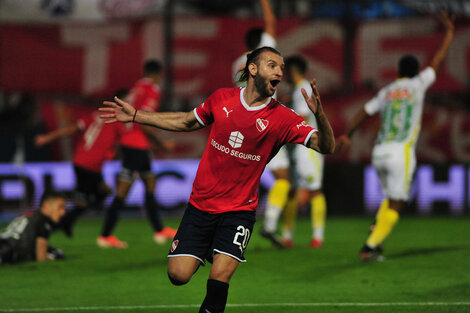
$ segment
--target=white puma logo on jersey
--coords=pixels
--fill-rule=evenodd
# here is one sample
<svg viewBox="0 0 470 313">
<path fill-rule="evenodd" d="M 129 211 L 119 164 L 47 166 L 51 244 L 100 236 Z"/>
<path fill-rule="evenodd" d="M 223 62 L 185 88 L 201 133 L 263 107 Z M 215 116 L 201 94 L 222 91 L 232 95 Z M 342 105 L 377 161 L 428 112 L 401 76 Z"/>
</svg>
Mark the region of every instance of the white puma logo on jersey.
<svg viewBox="0 0 470 313">
<path fill-rule="evenodd" d="M 228 111 L 226 107 L 223 107 L 223 109 L 226 113 L 227 116 L 226 116 L 228 119 L 229 113 L 231 113 L 233 110 Z"/>
</svg>

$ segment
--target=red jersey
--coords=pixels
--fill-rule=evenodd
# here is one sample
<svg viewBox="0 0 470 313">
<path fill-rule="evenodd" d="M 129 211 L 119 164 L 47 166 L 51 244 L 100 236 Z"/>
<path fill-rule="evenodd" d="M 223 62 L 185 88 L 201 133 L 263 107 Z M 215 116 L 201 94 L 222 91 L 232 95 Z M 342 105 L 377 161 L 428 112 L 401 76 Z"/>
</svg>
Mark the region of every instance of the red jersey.
<svg viewBox="0 0 470 313">
<path fill-rule="evenodd" d="M 103 162 L 107 160 L 114 158 L 114 150 L 113 148 L 123 131 L 123 124 L 119 123 L 111 124 L 104 124 L 103 119 L 100 118 L 98 112 L 92 114 L 89 118 L 78 120 L 78 126 L 82 129 L 83 133 L 77 146 L 73 160 L 74 164 L 91 171 L 101 173 Z"/>
<path fill-rule="evenodd" d="M 311 136 L 316 130 L 307 124 L 300 115 L 271 98 L 263 105 L 256 107 L 249 107 L 243 99 L 244 88 L 227 88 L 217 90 L 202 104 L 193 111 L 197 119 L 202 125 L 212 125 L 207 145 L 200 162 L 189 202 L 199 209 L 211 213 L 219 213 L 231 211 L 256 210 L 258 203 L 258 190 L 260 178 L 267 164 L 277 153 L 282 146 L 288 142 L 303 144 L 307 144 Z"/>
<path fill-rule="evenodd" d="M 144 78 L 137 81 L 131 90 L 126 100 L 137 109 L 152 112 L 154 112 L 158 110 L 160 98 L 160 88 L 148 78 Z M 147 137 L 139 124 L 133 123 L 126 123 L 126 132 L 121 138 L 120 142 L 122 146 L 136 149 L 147 150 L 149 147 L 149 142 Z"/>
</svg>

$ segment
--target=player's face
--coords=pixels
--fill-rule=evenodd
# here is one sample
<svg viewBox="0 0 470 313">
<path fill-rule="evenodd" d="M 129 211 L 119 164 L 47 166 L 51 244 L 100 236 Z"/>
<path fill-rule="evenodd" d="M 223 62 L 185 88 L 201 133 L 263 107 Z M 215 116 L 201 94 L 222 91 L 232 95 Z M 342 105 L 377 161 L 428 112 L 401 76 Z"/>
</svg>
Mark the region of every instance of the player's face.
<svg viewBox="0 0 470 313">
<path fill-rule="evenodd" d="M 254 79 L 255 86 L 258 92 L 264 97 L 269 97 L 273 95 L 282 79 L 283 76 L 284 66 L 283 58 L 279 55 L 275 53 L 269 52 L 264 52 L 260 55 L 260 59 L 257 73 Z"/>
<path fill-rule="evenodd" d="M 65 199 L 61 198 L 56 198 L 58 199 L 50 199 L 47 204 L 50 208 L 50 216 L 49 216 L 56 224 L 60 219 L 65 213 L 65 203 L 66 205 Z"/>
</svg>

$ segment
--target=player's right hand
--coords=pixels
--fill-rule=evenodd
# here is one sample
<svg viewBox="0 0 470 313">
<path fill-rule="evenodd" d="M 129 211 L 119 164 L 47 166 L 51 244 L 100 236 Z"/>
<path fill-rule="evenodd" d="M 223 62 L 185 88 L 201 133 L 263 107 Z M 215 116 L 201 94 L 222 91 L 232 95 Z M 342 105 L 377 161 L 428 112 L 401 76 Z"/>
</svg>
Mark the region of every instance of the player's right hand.
<svg viewBox="0 0 470 313">
<path fill-rule="evenodd" d="M 117 97 L 114 97 L 115 102 L 109 101 L 103 101 L 104 107 L 99 107 L 99 112 L 102 112 L 104 114 L 100 114 L 100 118 L 105 119 L 104 123 L 109 124 L 117 122 L 125 122 L 123 123 L 132 122 L 136 109 L 126 102 L 122 100 Z"/>
<path fill-rule="evenodd" d="M 350 144 L 350 140 L 348 136 L 344 134 L 340 136 L 335 140 L 335 152 L 339 153 L 344 151 L 348 148 Z"/>
</svg>

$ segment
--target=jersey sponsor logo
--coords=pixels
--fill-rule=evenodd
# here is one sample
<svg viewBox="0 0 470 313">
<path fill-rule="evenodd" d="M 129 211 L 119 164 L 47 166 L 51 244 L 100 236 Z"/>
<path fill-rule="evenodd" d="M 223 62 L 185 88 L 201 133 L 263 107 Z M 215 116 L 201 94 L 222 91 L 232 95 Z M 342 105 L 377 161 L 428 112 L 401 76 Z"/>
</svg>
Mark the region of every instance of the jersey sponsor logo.
<svg viewBox="0 0 470 313">
<path fill-rule="evenodd" d="M 301 127 L 309 127 L 308 123 L 306 121 L 302 121 L 302 122 L 296 125 L 297 129 L 299 129 Z"/>
<path fill-rule="evenodd" d="M 244 136 L 238 131 L 233 131 L 235 132 L 231 132 L 228 142 L 233 148 L 240 148 L 242 145 L 244 138 Z"/>
<path fill-rule="evenodd" d="M 259 118 L 256 121 L 256 126 L 259 132 L 260 132 L 264 131 L 267 127 L 269 123 L 269 121 Z"/>
<path fill-rule="evenodd" d="M 234 110 L 227 111 L 229 110 L 225 107 L 223 107 L 224 112 L 225 111 L 227 119 L 229 117 L 229 113 L 230 113 Z"/>
<path fill-rule="evenodd" d="M 177 247 L 179 242 L 179 240 L 175 240 L 172 242 L 171 249 L 171 253 L 173 253 Z"/>
<path fill-rule="evenodd" d="M 220 144 L 213 139 L 211 141 L 211 145 L 216 149 L 222 152 L 235 157 L 246 160 L 257 161 L 259 162 L 261 160 L 261 156 L 242 152 L 235 150 L 231 149 L 228 147 Z"/>
<path fill-rule="evenodd" d="M 412 95 L 410 91 L 406 88 L 396 88 L 398 89 L 391 90 L 387 92 L 386 99 L 387 101 L 400 100 L 411 99 L 412 97 Z"/>
</svg>

